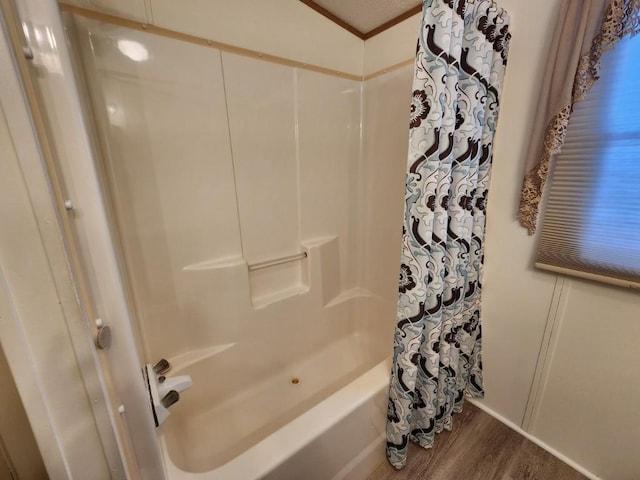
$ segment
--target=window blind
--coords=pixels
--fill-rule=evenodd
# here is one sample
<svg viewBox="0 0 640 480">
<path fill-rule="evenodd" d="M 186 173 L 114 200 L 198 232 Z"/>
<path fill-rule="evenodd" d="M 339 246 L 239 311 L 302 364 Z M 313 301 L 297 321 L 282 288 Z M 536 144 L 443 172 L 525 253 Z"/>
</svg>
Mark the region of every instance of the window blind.
<svg viewBox="0 0 640 480">
<path fill-rule="evenodd" d="M 600 78 L 591 89 L 583 102 L 576 104 L 570 120 L 564 145 L 556 158 L 544 213 L 536 262 L 536 267 L 640 289 L 640 61 L 640 36 L 622 39 L 614 49 L 604 54 L 601 61 Z"/>
</svg>

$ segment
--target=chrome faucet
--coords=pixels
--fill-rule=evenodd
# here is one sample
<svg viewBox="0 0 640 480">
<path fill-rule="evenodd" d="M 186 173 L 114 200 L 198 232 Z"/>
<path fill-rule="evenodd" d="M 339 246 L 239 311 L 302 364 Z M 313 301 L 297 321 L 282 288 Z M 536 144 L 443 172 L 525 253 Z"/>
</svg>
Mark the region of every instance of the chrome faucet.
<svg viewBox="0 0 640 480">
<path fill-rule="evenodd" d="M 181 375 L 173 377 L 166 377 L 162 375 L 158 377 L 158 393 L 160 398 L 164 398 L 169 392 L 174 391 L 179 393 L 192 386 L 192 378 L 188 375 Z"/>
<path fill-rule="evenodd" d="M 149 363 L 143 369 L 151 400 L 154 418 L 155 423 L 157 427 L 166 420 L 170 413 L 168 408 L 180 400 L 180 392 L 192 386 L 193 382 L 189 375 L 181 375 L 173 377 L 168 377 L 165 375 L 171 368 L 170 364 L 166 359 L 162 359 L 152 367 Z"/>
</svg>

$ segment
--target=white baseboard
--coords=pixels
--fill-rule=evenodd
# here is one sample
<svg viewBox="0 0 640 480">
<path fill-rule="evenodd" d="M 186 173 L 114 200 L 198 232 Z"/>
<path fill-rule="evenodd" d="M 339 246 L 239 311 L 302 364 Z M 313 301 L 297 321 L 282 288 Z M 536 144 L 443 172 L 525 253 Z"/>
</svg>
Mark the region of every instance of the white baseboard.
<svg viewBox="0 0 640 480">
<path fill-rule="evenodd" d="M 464 400 L 469 402 L 518 433 L 554 456 L 591 480 L 603 480 L 603 479 L 587 470 L 583 467 L 534 436 L 530 434 L 509 420 L 494 411 L 476 399 L 468 398 Z"/>
</svg>

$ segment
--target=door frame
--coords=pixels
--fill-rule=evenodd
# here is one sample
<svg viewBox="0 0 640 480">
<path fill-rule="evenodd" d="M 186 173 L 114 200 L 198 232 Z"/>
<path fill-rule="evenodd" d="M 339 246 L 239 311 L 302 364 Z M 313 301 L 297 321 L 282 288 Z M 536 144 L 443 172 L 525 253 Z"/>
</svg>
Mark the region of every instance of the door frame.
<svg viewBox="0 0 640 480">
<path fill-rule="evenodd" d="M 95 155 L 76 78 L 57 3 L 53 0 L 20 0 L 17 5 L 10 0 L 0 0 L 3 21 L 0 42 L 0 101 L 16 155 L 16 179 L 27 194 L 28 201 L 16 206 L 23 218 L 31 216 L 32 228 L 26 240 L 39 245 L 48 260 L 48 272 L 28 272 L 32 276 L 20 293 L 28 299 L 36 296 L 45 283 L 56 292 L 62 312 L 56 323 L 47 318 L 47 328 L 53 329 L 67 343 L 57 346 L 61 354 L 74 359 L 65 363 L 66 384 L 43 380 L 56 368 L 46 356 L 43 334 L 36 326 L 38 319 L 26 317 L 15 307 L 12 321 L 0 322 L 0 337 L 45 463 L 52 478 L 82 478 L 82 471 L 86 476 L 88 458 L 95 457 L 93 473 L 99 473 L 100 454 L 111 478 L 165 479 L 163 464 L 146 388 L 141 375 L 142 360 L 138 347 L 115 246 L 95 164 Z M 65 442 L 64 418 L 59 418 L 63 406 L 77 405 L 77 415 L 89 410 L 82 423 L 85 430 L 87 452 L 80 454 L 83 447 L 76 442 Z M 114 338 L 110 350 L 96 349 L 93 339 L 97 329 L 97 319 L 111 326 Z M 2 264 L 1 276 L 11 304 L 17 285 Z M 40 30 L 42 41 L 24 36 L 21 26 Z M 90 434 L 97 435 L 103 452 L 90 451 Z M 11 257 L 11 246 L 0 238 L 0 252 Z M 34 58 L 28 61 L 22 53 L 23 46 L 31 49 Z M 66 389 L 71 382 L 80 383 L 82 391 Z"/>
</svg>

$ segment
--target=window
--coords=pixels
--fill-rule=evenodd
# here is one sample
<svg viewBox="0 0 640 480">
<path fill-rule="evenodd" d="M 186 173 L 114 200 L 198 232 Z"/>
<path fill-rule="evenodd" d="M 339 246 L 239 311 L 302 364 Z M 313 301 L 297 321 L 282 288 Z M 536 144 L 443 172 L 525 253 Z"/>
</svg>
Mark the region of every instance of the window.
<svg viewBox="0 0 640 480">
<path fill-rule="evenodd" d="M 604 54 L 601 63 L 601 76 L 588 93 L 584 101 L 575 105 L 561 153 L 557 156 L 543 222 L 536 266 L 542 268 L 628 286 L 640 289 L 640 61 L 640 36 L 622 39 L 613 50 Z"/>
</svg>

